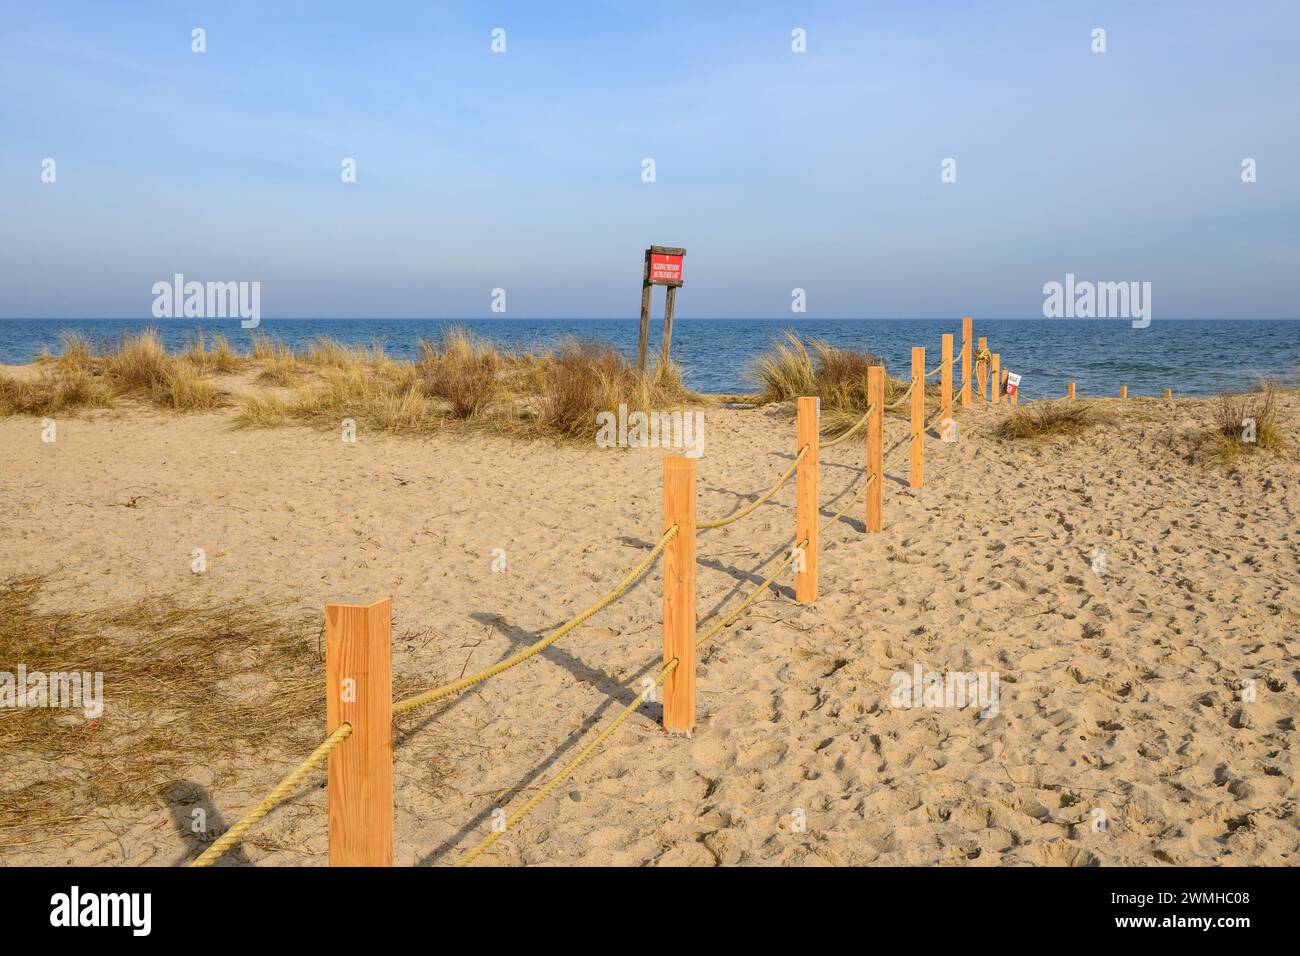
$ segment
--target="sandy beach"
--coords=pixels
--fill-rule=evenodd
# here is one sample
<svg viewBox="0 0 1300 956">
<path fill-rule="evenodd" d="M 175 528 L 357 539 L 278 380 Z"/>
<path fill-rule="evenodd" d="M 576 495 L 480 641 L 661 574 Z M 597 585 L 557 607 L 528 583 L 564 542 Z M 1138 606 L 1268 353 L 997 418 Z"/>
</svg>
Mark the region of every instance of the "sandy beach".
<svg viewBox="0 0 1300 956">
<path fill-rule="evenodd" d="M 1288 454 L 1217 467 L 1194 458 L 1195 434 L 1211 422 L 1211 399 L 1103 401 L 1106 422 L 1081 436 L 1036 443 L 999 441 L 991 432 L 1009 410 L 978 405 L 960 413 L 957 443 L 926 437 L 926 487 L 907 488 L 905 455 L 888 459 L 883 532 L 865 533 L 859 479 L 864 447 L 854 440 L 822 454 L 821 505 L 828 516 L 855 493 L 860 501 L 822 537 L 820 600 L 797 605 L 788 572 L 700 657 L 698 730 L 689 740 L 661 732 L 658 704 L 645 703 L 586 766 L 481 858 L 493 864 L 1287 865 L 1296 861 L 1296 684 L 1300 677 L 1300 463 Z M 409 693 L 497 662 L 585 607 L 641 559 L 661 534 L 661 449 L 601 449 L 455 433 L 408 438 L 361 433 L 355 445 L 302 426 L 237 431 L 231 410 L 183 415 L 130 406 L 59 419 L 57 442 L 42 443 L 39 418 L 0 418 L 0 578 L 43 575 L 37 606 L 44 615 L 100 610 L 163 594 L 193 606 L 247 601 L 301 621 L 301 643 L 314 647 L 325 601 L 392 595 L 394 682 Z M 659 564 L 621 600 L 535 659 L 456 698 L 394 722 L 395 865 L 449 864 L 487 833 L 496 807 L 510 812 L 638 693 L 641 679 L 657 671 L 662 646 Z M 187 826 L 196 805 L 219 833 L 306 754 L 301 742 L 325 736 L 325 705 L 259 747 L 197 745 L 189 712 L 117 706 L 111 671 L 98 733 L 113 735 L 165 718 L 179 770 L 173 780 L 140 780 L 137 799 L 89 803 L 77 816 L 0 843 L 3 864 L 173 865 L 191 860 L 206 843 Z M 699 515 L 718 518 L 765 490 L 794 457 L 794 421 L 788 405 L 707 409 L 707 448 L 699 463 Z M 784 558 L 794 524 L 792 484 L 743 522 L 699 535 L 698 603 L 701 626 L 734 606 Z M 328 838 L 324 773 L 317 773 L 222 864 L 324 865 Z M 997 673 L 998 713 L 891 705 L 892 676 L 922 670 Z M 109 773 L 88 754 L 54 766 L 20 747 L 6 754 L 0 802 L 21 809 L 28 787 L 52 774 Z M 213 711 L 274 700 L 278 677 L 250 655 L 215 684 Z M 1300 393 L 1280 394 L 1281 420 L 1300 417 Z M 887 447 L 906 437 L 907 419 L 887 418 Z M 207 556 L 203 574 L 191 571 L 194 548 Z M 493 571 L 494 549 L 504 549 L 507 569 Z"/>
</svg>

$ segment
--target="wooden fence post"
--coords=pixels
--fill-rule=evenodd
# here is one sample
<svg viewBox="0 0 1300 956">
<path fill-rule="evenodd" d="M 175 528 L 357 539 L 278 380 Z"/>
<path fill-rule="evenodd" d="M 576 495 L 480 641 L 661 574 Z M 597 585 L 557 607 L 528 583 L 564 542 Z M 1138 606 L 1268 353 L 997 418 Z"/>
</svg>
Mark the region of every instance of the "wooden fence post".
<svg viewBox="0 0 1300 956">
<path fill-rule="evenodd" d="M 1172 388 L 1165 388 L 1163 393 L 1165 398 L 1172 398 Z"/>
<path fill-rule="evenodd" d="M 1128 399 L 1128 389 L 1127 385 L 1121 385 L 1120 390 L 1120 399 Z"/>
<path fill-rule="evenodd" d="M 979 392 L 982 400 L 990 400 L 990 394 L 988 388 L 988 367 L 987 360 L 981 357 L 976 359 L 976 375 Z M 980 336 L 978 340 L 978 349 L 977 354 L 984 353 L 987 349 L 987 337 Z"/>
<path fill-rule="evenodd" d="M 964 317 L 962 321 L 962 379 L 961 404 L 963 408 L 971 405 L 971 370 L 972 348 L 973 320 L 969 317 Z"/>
<path fill-rule="evenodd" d="M 802 571 L 797 561 L 795 573 L 797 602 L 810 603 L 816 600 L 818 595 L 818 565 L 819 481 L 819 435 L 820 399 L 815 397 L 800 397 L 797 403 L 796 453 L 806 445 L 810 448 L 796 468 L 796 544 L 807 539 L 803 552 Z"/>
<path fill-rule="evenodd" d="M 990 385 L 990 402 L 995 405 L 1001 403 L 1001 385 L 1002 381 L 1000 373 L 1000 353 L 992 353 Z"/>
<path fill-rule="evenodd" d="M 663 610 L 664 664 L 676 658 L 679 663 L 664 684 L 663 721 L 666 732 L 691 734 L 696 720 L 696 459 L 680 456 L 670 456 L 664 458 L 664 532 L 676 523 L 679 530 L 665 550 L 663 556 L 664 601 Z"/>
<path fill-rule="evenodd" d="M 955 421 L 953 417 L 953 334 L 943 334 L 942 339 L 941 405 L 939 420 L 940 424 L 940 434 L 944 435 L 944 429 L 951 427 L 955 429 Z"/>
<path fill-rule="evenodd" d="M 911 396 L 911 440 L 909 468 L 909 483 L 911 488 L 921 488 L 924 482 L 924 451 L 923 436 L 925 413 L 925 349 L 921 347 L 912 347 L 912 376 L 915 382 Z"/>
<path fill-rule="evenodd" d="M 868 421 L 866 476 L 871 482 L 866 491 L 866 530 L 877 532 L 882 531 L 883 504 L 883 444 L 884 386 L 885 370 L 883 366 L 869 366 L 868 371 L 868 403 L 875 406 Z"/>
<path fill-rule="evenodd" d="M 1067 398 L 1073 401 L 1076 397 L 1076 382 L 1069 382 L 1067 386 Z"/>
<path fill-rule="evenodd" d="M 676 286 L 669 286 L 666 291 L 662 349 L 662 366 L 666 369 L 670 360 L 670 352 L 675 308 Z"/>
<path fill-rule="evenodd" d="M 637 355 L 637 371 L 645 371 L 647 355 L 652 289 L 650 281 L 650 263 L 651 251 L 646 249 L 643 270 L 643 287 L 641 303 L 640 320 Z"/>
<path fill-rule="evenodd" d="M 368 604 L 341 601 L 328 603 L 325 610 L 327 729 L 331 734 L 344 722 L 352 725 L 351 735 L 331 751 L 328 757 L 328 857 L 330 866 L 391 866 L 393 833 L 391 691 L 391 598 L 385 597 Z"/>
</svg>

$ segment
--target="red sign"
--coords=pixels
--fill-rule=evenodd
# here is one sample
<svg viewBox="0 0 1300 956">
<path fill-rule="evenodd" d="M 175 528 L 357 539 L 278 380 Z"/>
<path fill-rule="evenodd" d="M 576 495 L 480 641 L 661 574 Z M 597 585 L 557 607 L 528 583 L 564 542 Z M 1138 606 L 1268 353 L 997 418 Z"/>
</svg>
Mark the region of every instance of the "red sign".
<svg viewBox="0 0 1300 956">
<path fill-rule="evenodd" d="M 650 282 L 661 281 L 682 282 L 683 257 L 679 255 L 672 255 L 652 253 L 650 259 Z"/>
<path fill-rule="evenodd" d="M 1019 384 L 1021 379 L 1020 375 L 1013 373 L 1008 373 L 1006 385 L 1006 394 L 1011 395 L 1015 395 L 1018 391 Z"/>
</svg>

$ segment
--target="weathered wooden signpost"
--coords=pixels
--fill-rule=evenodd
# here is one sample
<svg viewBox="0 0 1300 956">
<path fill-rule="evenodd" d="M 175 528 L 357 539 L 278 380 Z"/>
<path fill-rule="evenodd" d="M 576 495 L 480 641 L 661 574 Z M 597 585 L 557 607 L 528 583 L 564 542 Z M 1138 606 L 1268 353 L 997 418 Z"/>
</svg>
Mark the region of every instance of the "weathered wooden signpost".
<svg viewBox="0 0 1300 956">
<path fill-rule="evenodd" d="M 682 285 L 683 263 L 686 249 L 678 247 L 652 246 L 646 250 L 643 271 L 643 284 L 637 357 L 637 369 L 644 372 L 646 365 L 651 298 L 651 292 L 654 285 L 667 286 L 665 305 L 662 348 L 662 360 L 665 364 L 669 360 L 676 291 Z"/>
</svg>

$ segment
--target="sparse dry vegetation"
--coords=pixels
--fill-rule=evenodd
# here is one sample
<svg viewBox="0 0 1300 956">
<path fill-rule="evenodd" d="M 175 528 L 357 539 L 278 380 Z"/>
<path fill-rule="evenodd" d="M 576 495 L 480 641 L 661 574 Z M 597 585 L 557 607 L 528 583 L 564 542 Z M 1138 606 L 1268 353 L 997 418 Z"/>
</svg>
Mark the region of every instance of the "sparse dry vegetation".
<svg viewBox="0 0 1300 956">
<path fill-rule="evenodd" d="M 462 327 L 452 327 L 436 340 L 423 340 L 415 362 L 392 360 L 378 341 L 367 347 L 348 346 L 320 336 L 299 352 L 273 336 L 255 332 L 249 354 L 239 355 L 222 336 L 191 338 L 186 351 L 169 356 L 155 330 L 123 338 L 116 349 L 96 353 L 89 343 L 76 336 L 65 337 L 59 354 L 42 354 L 27 377 L 0 376 L 0 415 L 45 415 L 112 406 L 125 398 L 179 411 L 213 409 L 229 403 L 213 378 L 244 374 L 246 384 L 292 390 L 290 395 L 245 392 L 234 421 L 238 427 L 271 428 L 294 423 L 335 430 L 345 418 L 368 430 L 392 434 L 422 434 L 446 427 L 468 427 L 516 437 L 573 440 L 595 433 L 597 413 L 626 404 L 630 410 L 668 409 L 705 401 L 684 387 L 679 369 L 672 364 L 639 374 L 620 351 L 604 343 L 569 341 L 555 349 L 517 355 L 502 351 Z"/>
<path fill-rule="evenodd" d="M 794 331 L 786 331 L 768 352 L 756 359 L 751 369 L 751 375 L 762 388 L 761 399 L 766 402 L 788 402 L 802 396 L 817 396 L 821 399 L 823 428 L 833 437 L 856 423 L 868 408 L 867 389 L 867 370 L 872 366 L 886 364 L 881 357 L 869 352 L 840 348 L 818 340 L 805 343 Z M 910 377 L 908 381 L 885 376 L 885 403 L 893 403 L 906 392 Z M 900 414 L 907 414 L 907 409 L 894 410 Z"/>
<path fill-rule="evenodd" d="M 1217 397 L 1212 427 L 1200 435 L 1196 445 L 1196 454 L 1223 465 L 1233 464 L 1243 457 L 1284 450 L 1287 446 L 1280 427 L 1277 386 L 1272 383 L 1265 383 L 1256 390 L 1240 394 L 1222 394 Z"/>
<path fill-rule="evenodd" d="M 197 351 L 193 344 L 188 352 L 169 356 L 154 330 L 147 330 L 137 335 L 125 337 L 117 350 L 96 355 L 85 340 L 73 335 L 65 336 L 59 355 L 43 355 L 36 360 L 34 378 L 21 379 L 0 375 L 0 415 L 24 414 L 41 415 L 75 412 L 82 409 L 111 407 L 119 399 L 131 399 L 178 411 L 197 411 L 218 408 L 226 403 L 224 395 L 205 377 L 209 369 L 233 361 L 228 349 L 224 358 L 219 342 L 215 352 Z"/>
<path fill-rule="evenodd" d="M 1089 403 L 1077 401 L 1061 400 L 1036 402 L 1023 409 L 1016 408 L 996 426 L 993 433 L 996 437 L 1005 440 L 1028 440 L 1035 441 L 1079 435 L 1101 422 L 1102 418 L 1094 406 Z"/>
<path fill-rule="evenodd" d="M 77 709 L 44 707 L 0 708 L 0 746 L 9 769 L 0 785 L 0 833 L 11 837 L 14 830 L 75 822 L 79 817 L 120 805 L 156 804 L 162 789 L 194 763 L 227 763 L 229 754 L 308 746 L 320 727 L 320 669 L 315 652 L 318 623 L 303 616 L 250 603 L 190 607 L 170 598 L 152 598 L 104 611 L 66 614 L 44 613 L 37 608 L 42 581 L 35 577 L 0 582 L 0 659 L 12 673 L 21 663 L 27 672 L 103 673 L 104 714 L 96 719 Z"/>
</svg>

